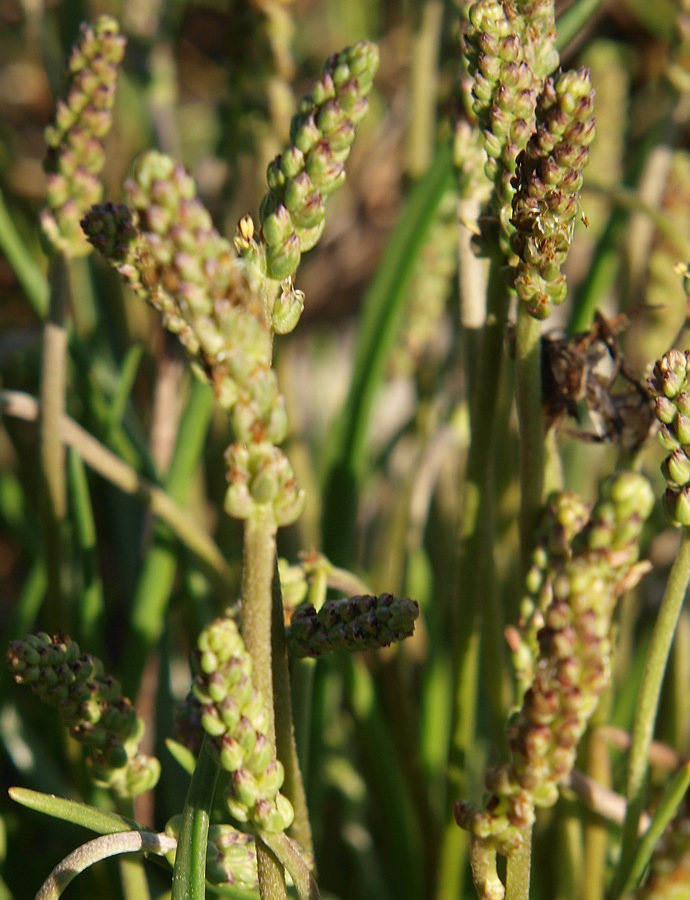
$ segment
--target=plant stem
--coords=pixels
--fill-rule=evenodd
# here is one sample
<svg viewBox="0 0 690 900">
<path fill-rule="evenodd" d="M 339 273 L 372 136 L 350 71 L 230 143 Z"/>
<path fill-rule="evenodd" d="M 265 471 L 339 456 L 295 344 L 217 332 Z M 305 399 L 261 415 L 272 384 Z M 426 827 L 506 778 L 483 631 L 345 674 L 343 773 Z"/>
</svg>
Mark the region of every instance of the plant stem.
<svg viewBox="0 0 690 900">
<path fill-rule="evenodd" d="M 649 764 L 649 750 L 653 736 L 662 684 L 676 627 L 690 578 L 690 530 L 683 529 L 679 550 L 671 569 L 652 635 L 637 703 L 628 763 L 627 784 L 627 810 L 623 831 L 621 857 L 615 875 L 610 894 L 613 899 L 619 897 L 628 879 L 637 848 L 637 835 L 639 819 L 643 809 L 646 778 Z"/>
<path fill-rule="evenodd" d="M 608 846 L 608 826 L 597 817 L 587 815 L 584 827 L 584 858 L 583 873 L 584 895 L 590 900 L 603 900 Z M 611 789 L 611 764 L 608 749 L 597 727 L 610 719 L 610 689 L 603 697 L 591 719 L 584 749 L 585 755 L 587 776 L 604 788 Z"/>
<path fill-rule="evenodd" d="M 273 697 L 272 650 L 271 644 L 272 622 L 272 587 L 276 553 L 276 526 L 272 508 L 257 507 L 257 512 L 245 520 L 244 533 L 242 582 L 242 635 L 247 649 L 253 659 L 253 677 L 256 688 L 262 692 L 269 715 L 269 739 L 275 748 L 275 733 Z"/>
<path fill-rule="evenodd" d="M 530 315 L 524 303 L 518 303 L 516 342 L 516 398 L 520 435 L 519 469 L 520 477 L 520 544 L 522 569 L 523 575 L 529 567 L 537 521 L 542 504 L 543 495 L 545 454 L 541 380 L 541 323 Z"/>
<path fill-rule="evenodd" d="M 274 708 L 272 648 L 272 613 L 273 599 L 272 587 L 276 555 L 276 525 L 272 507 L 256 507 L 256 512 L 245 521 L 244 534 L 242 581 L 242 633 L 246 647 L 252 658 L 254 683 L 264 697 L 269 719 L 269 728 L 267 736 L 275 750 L 276 736 Z M 257 836 L 256 846 L 260 893 L 262 900 L 280 900 L 287 897 L 283 868 L 265 843 Z"/>
<path fill-rule="evenodd" d="M 209 821 L 219 771 L 219 767 L 209 751 L 208 737 L 206 733 L 189 787 L 182 815 L 182 824 L 178 839 L 172 884 L 172 900 L 205 900 L 206 855 Z"/>
<path fill-rule="evenodd" d="M 508 292 L 502 273 L 503 260 L 497 248 L 489 269 L 487 312 L 476 373 L 468 373 L 468 379 L 473 386 L 471 417 L 472 436 L 463 491 L 464 501 L 460 530 L 456 598 L 452 614 L 451 635 L 457 666 L 455 674 L 455 695 L 446 788 L 447 816 L 442 839 L 437 897 L 445 900 L 460 896 L 468 837 L 460 832 L 452 813 L 452 805 L 456 799 L 467 796 L 469 785 L 467 762 L 475 737 L 479 671 L 479 648 L 481 628 L 481 610 L 486 603 L 493 576 L 493 535 L 494 523 L 491 504 L 494 443 Z M 502 676 L 497 660 L 493 669 L 497 678 Z M 501 623 L 494 623 L 498 631 Z"/>
<path fill-rule="evenodd" d="M 283 616 L 283 603 L 279 576 L 276 564 L 273 582 L 273 593 L 272 650 L 276 751 L 285 771 L 284 792 L 293 805 L 295 817 L 289 833 L 309 855 L 313 856 L 313 843 L 303 780 L 298 758 L 293 720 L 287 645 Z"/>
<path fill-rule="evenodd" d="M 125 853 L 149 853 L 164 854 L 174 849 L 176 845 L 175 839 L 163 834 L 137 831 L 130 831 L 101 836 L 82 845 L 62 860 L 53 870 L 36 895 L 36 900 L 58 900 L 67 886 L 80 874 L 93 864 L 113 856 Z"/>
<path fill-rule="evenodd" d="M 524 840 L 520 848 L 509 856 L 507 862 L 506 887 L 506 900 L 529 900 L 530 877 L 531 871 L 531 829 L 524 832 Z"/>
<path fill-rule="evenodd" d="M 64 256 L 57 254 L 51 259 L 50 274 L 51 288 L 49 310 L 43 333 L 43 355 L 41 367 L 41 410 L 39 428 L 40 454 L 44 488 L 44 548 L 48 581 L 49 616 L 55 629 L 68 627 L 65 613 L 65 599 L 61 581 L 64 558 L 62 528 L 67 509 L 65 467 L 65 451 L 61 437 L 61 423 L 65 406 L 67 347 L 67 334 L 64 323 L 69 294 L 68 263 Z"/>
</svg>

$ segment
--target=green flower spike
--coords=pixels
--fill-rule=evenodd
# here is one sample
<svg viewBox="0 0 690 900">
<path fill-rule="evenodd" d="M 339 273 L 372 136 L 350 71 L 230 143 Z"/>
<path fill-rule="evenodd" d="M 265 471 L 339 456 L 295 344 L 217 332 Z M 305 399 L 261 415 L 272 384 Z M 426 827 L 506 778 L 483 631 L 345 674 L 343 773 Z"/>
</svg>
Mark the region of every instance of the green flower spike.
<svg viewBox="0 0 690 900">
<path fill-rule="evenodd" d="M 690 351 L 671 350 L 655 364 L 652 377 L 648 381 L 649 390 L 655 404 L 656 415 L 660 425 L 658 436 L 659 442 L 669 454 L 662 464 L 661 470 L 667 482 L 667 489 L 664 495 L 664 504 L 674 525 L 678 527 L 690 527 L 690 393 L 688 381 L 688 370 L 690 366 Z"/>
<path fill-rule="evenodd" d="M 276 758 L 268 737 L 269 729 L 268 715 L 263 698 L 252 683 L 252 662 L 234 621 L 229 618 L 220 618 L 211 623 L 201 634 L 192 657 L 192 667 L 195 675 L 191 689 L 201 708 L 201 724 L 212 739 L 211 746 L 222 768 L 230 774 L 225 796 L 226 807 L 238 822 L 251 822 L 257 829 L 269 832 L 283 831 L 291 824 L 294 814 L 290 801 L 279 792 L 284 778 L 284 768 Z"/>
<path fill-rule="evenodd" d="M 287 431 L 286 407 L 271 366 L 272 350 L 271 312 L 246 279 L 247 270 L 237 258 L 231 244 L 218 234 L 205 207 L 196 196 L 196 184 L 183 167 L 164 155 L 153 151 L 145 153 L 137 162 L 132 179 L 125 184 L 129 207 L 110 204 L 94 207 L 82 222 L 89 239 L 129 282 L 133 289 L 160 311 L 166 328 L 176 334 L 194 360 L 197 374 L 210 381 L 220 405 L 230 413 L 235 437 L 243 442 L 268 441 L 280 444 Z"/>
<path fill-rule="evenodd" d="M 129 700 L 122 696 L 119 682 L 104 673 L 101 661 L 87 654 L 80 654 L 78 645 L 63 633 L 51 637 L 43 632 L 10 643 L 7 655 L 7 664 L 17 684 L 27 684 L 41 700 L 57 709 L 73 737 L 84 745 L 87 752 L 87 764 L 91 776 L 96 783 L 109 788 L 118 796 L 131 797 L 149 790 L 157 783 L 160 771 L 159 760 L 139 754 L 138 746 L 144 734 L 144 725 Z"/>
<path fill-rule="evenodd" d="M 518 160 L 515 182 L 517 190 L 512 202 L 513 212 L 511 221 L 516 230 L 510 243 L 520 260 L 513 271 L 513 284 L 520 300 L 526 303 L 532 316 L 542 320 L 549 315 L 554 304 L 562 304 L 567 292 L 565 277 L 560 271 L 570 249 L 575 221 L 579 211 L 579 197 L 582 184 L 582 171 L 588 160 L 589 146 L 594 137 L 593 95 L 588 69 L 583 68 L 576 71 L 565 72 L 547 80 L 537 108 L 537 130 Z"/>
<path fill-rule="evenodd" d="M 251 835 L 228 825 L 210 825 L 208 832 L 206 878 L 210 884 L 218 886 L 224 885 L 248 891 L 257 889 L 258 881 L 255 838 Z M 165 833 L 172 837 L 179 838 L 182 816 L 177 814 L 166 823 Z M 175 863 L 176 851 L 172 850 L 166 857 L 171 865 Z"/>
<path fill-rule="evenodd" d="M 500 223 L 500 238 L 506 252 L 510 251 L 508 241 L 513 229 L 509 219 L 514 188 L 512 181 L 519 153 L 526 145 L 533 131 L 537 95 L 540 91 L 543 78 L 558 65 L 558 56 L 554 46 L 553 4 L 545 1 L 509 4 L 494 0 L 479 0 L 468 9 L 469 26 L 466 38 L 466 52 L 472 87 L 473 109 L 482 129 L 487 157 L 486 174 L 495 187 L 492 202 L 493 210 Z"/>
<path fill-rule="evenodd" d="M 293 614 L 288 635 L 288 644 L 291 654 L 300 657 L 318 657 L 323 653 L 343 649 L 353 652 L 383 647 L 412 635 L 419 608 L 417 602 L 407 598 L 397 598 L 390 594 L 382 594 L 377 596 L 361 595 L 326 602 L 318 612 L 310 605 L 298 608 Z"/>
<path fill-rule="evenodd" d="M 101 16 L 93 25 L 83 24 L 69 61 L 69 82 L 65 99 L 58 102 L 55 121 L 46 131 L 46 141 L 49 148 L 45 166 L 47 173 L 47 208 L 43 211 L 41 219 L 43 230 L 52 246 L 71 257 L 84 256 L 92 251 L 80 228 L 80 220 L 89 208 L 101 200 L 102 188 L 99 176 L 104 164 L 103 141 L 110 128 L 119 65 L 124 55 L 125 39 L 119 35 L 117 22 L 109 16 Z"/>
<path fill-rule="evenodd" d="M 532 565 L 526 577 L 526 593 L 521 602 L 519 628 L 507 628 L 507 638 L 513 654 L 513 664 L 521 700 L 534 675 L 534 665 L 538 657 L 538 636 L 545 623 L 544 614 L 553 598 L 552 572 L 557 562 L 564 564 L 572 555 L 571 545 L 577 534 L 581 533 L 589 518 L 590 510 L 581 498 L 572 492 L 553 493 L 548 499 L 537 539 L 537 545 L 532 557 Z"/>
<path fill-rule="evenodd" d="M 231 445 L 226 452 L 225 456 L 229 485 L 224 504 L 226 513 L 236 518 L 247 519 L 261 511 L 271 509 L 278 527 L 290 524 L 298 518 L 304 506 L 305 494 L 298 486 L 288 459 L 282 450 L 269 443 L 242 444 L 238 442 Z"/>
<path fill-rule="evenodd" d="M 535 808 L 552 806 L 558 798 L 558 784 L 567 778 L 573 766 L 579 741 L 609 679 L 611 650 L 610 629 L 617 597 L 634 585 L 650 567 L 646 562 L 638 562 L 638 543 L 643 523 L 653 507 L 654 499 L 650 484 L 638 473 L 626 472 L 608 479 L 602 486 L 600 498 L 581 529 L 582 508 L 578 502 L 551 502 L 560 523 L 551 531 L 555 553 L 543 559 L 536 577 L 529 573 L 539 594 L 532 599 L 533 609 L 539 609 L 543 624 L 537 633 L 536 657 L 531 670 L 534 676 L 508 732 L 512 761 L 488 771 L 485 783 L 492 796 L 482 811 L 463 801 L 456 802 L 455 813 L 459 826 L 468 829 L 484 850 L 509 855 L 519 848 L 535 819 Z M 527 626 L 534 633 L 534 623 Z"/>
<path fill-rule="evenodd" d="M 290 134 L 291 145 L 269 165 L 267 172 L 268 191 L 261 205 L 260 214 L 263 243 L 257 242 L 240 227 L 236 244 L 241 253 L 271 279 L 281 281 L 295 274 L 302 253 L 314 247 L 325 228 L 325 201 L 344 181 L 346 163 L 357 127 L 368 110 L 367 96 L 371 89 L 378 64 L 378 48 L 369 42 L 361 41 L 326 60 L 321 78 L 309 94 L 300 101 L 297 113 L 292 120 Z"/>
</svg>

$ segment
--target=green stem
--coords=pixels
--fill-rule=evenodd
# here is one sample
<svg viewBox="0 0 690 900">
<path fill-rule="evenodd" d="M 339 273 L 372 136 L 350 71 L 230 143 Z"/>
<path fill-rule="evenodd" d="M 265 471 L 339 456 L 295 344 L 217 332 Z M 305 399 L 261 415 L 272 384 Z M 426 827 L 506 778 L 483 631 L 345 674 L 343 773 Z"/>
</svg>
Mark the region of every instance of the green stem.
<svg viewBox="0 0 690 900">
<path fill-rule="evenodd" d="M 273 852 L 258 835 L 256 839 L 257 863 L 259 889 L 261 900 L 287 900 L 287 893 L 283 866 Z"/>
<path fill-rule="evenodd" d="M 272 654 L 273 579 L 276 560 L 276 534 L 277 528 L 271 507 L 258 507 L 256 512 L 246 520 L 244 528 L 242 583 L 242 633 L 246 647 L 252 658 L 254 683 L 264 698 L 269 718 L 269 732 L 267 736 L 275 749 L 276 735 L 274 715 L 273 672 Z M 273 853 L 261 839 L 257 837 L 257 862 L 261 900 L 280 900 L 287 897 L 283 869 Z"/>
<path fill-rule="evenodd" d="M 268 737 L 275 748 L 275 733 L 273 699 L 272 651 L 271 640 L 272 628 L 273 578 L 276 555 L 276 525 L 272 509 L 267 507 L 257 507 L 257 512 L 245 521 L 244 530 L 242 584 L 242 635 L 247 649 L 253 660 L 253 679 L 257 688 L 263 695 L 269 716 L 270 728 Z"/>
<path fill-rule="evenodd" d="M 690 782 L 690 763 L 686 762 L 674 776 L 668 784 L 660 801 L 651 824 L 641 840 L 627 881 L 624 887 L 625 892 L 636 888 L 641 882 L 653 853 L 658 843 L 677 812 L 686 795 Z"/>
<path fill-rule="evenodd" d="M 529 567 L 537 521 L 542 504 L 545 462 L 541 380 L 541 324 L 531 316 L 523 303 L 518 303 L 516 345 L 516 398 L 520 435 L 519 469 L 521 506 L 520 511 L 520 542 L 522 569 L 524 574 Z"/>
<path fill-rule="evenodd" d="M 297 894 L 299 900 L 320 900 L 320 895 L 316 883 L 299 851 L 288 837 L 283 833 L 267 834 L 262 835 L 268 845 L 289 872 L 293 880 Z"/>
<path fill-rule="evenodd" d="M 172 900 L 205 900 L 206 855 L 209 821 L 219 770 L 219 766 L 210 753 L 208 736 L 204 735 L 203 743 L 189 787 L 182 815 L 182 823 L 178 839 L 172 884 Z"/>
<path fill-rule="evenodd" d="M 276 747 L 276 752 L 285 770 L 284 792 L 292 804 L 295 815 L 290 831 L 291 835 L 308 854 L 313 856 L 313 843 L 303 779 L 300 768 L 294 731 L 287 644 L 283 615 L 283 606 L 279 575 L 276 567 L 273 582 L 272 654 Z"/>
<path fill-rule="evenodd" d="M 66 514 L 65 450 L 61 438 L 61 424 L 65 406 L 67 358 L 67 334 L 64 324 L 69 292 L 67 260 L 57 253 L 51 260 L 50 281 L 51 288 L 48 318 L 44 326 L 40 392 L 41 398 L 39 433 L 41 466 L 43 475 L 45 511 L 44 518 L 44 548 L 48 578 L 48 599 L 54 628 L 69 627 L 65 615 L 65 599 L 61 582 L 64 559 L 62 527 Z"/>
<path fill-rule="evenodd" d="M 127 900 L 151 900 L 151 897 L 145 870 L 143 857 L 133 856 L 124 856 L 119 859 L 120 878 L 122 885 L 123 897 Z"/>
<path fill-rule="evenodd" d="M 679 550 L 671 569 L 650 642 L 642 683 L 638 695 L 627 774 L 627 810 L 623 830 L 621 855 L 610 894 L 613 899 L 619 897 L 628 880 L 637 848 L 637 833 L 640 816 L 643 808 L 650 747 L 653 736 L 662 684 L 676 627 L 690 578 L 690 530 L 683 529 Z"/>
<path fill-rule="evenodd" d="M 422 6 L 419 29 L 414 40 L 410 78 L 411 88 L 410 113 L 406 152 L 408 173 L 413 177 L 418 177 L 426 171 L 433 155 L 433 144 L 436 128 L 438 81 L 438 59 L 440 42 L 439 38 L 443 19 L 443 3 L 438 0 L 427 0 Z"/>
<path fill-rule="evenodd" d="M 456 578 L 457 596 L 452 615 L 451 638 L 457 665 L 455 676 L 455 695 L 446 787 L 447 809 L 441 848 L 440 877 L 436 892 L 439 899 L 460 897 L 468 837 L 460 832 L 451 811 L 455 799 L 467 797 L 469 785 L 468 763 L 475 741 L 479 672 L 479 646 L 482 627 L 481 616 L 493 584 L 493 565 L 492 464 L 503 353 L 504 330 L 508 301 L 508 292 L 502 272 L 503 261 L 497 249 L 489 269 L 487 315 L 482 334 L 477 371 L 467 375 L 474 388 L 471 411 L 472 438 L 468 455 L 460 538 L 458 572 Z M 501 668 L 497 660 L 491 671 L 498 682 L 501 677 Z M 500 623 L 494 623 L 495 630 L 501 633 Z"/>
<path fill-rule="evenodd" d="M 584 856 L 583 873 L 584 895 L 590 900 L 603 900 L 604 894 L 608 844 L 608 829 L 605 822 L 595 816 L 586 816 L 584 830 Z M 604 716 L 610 704 L 603 701 L 597 709 L 590 723 L 590 729 L 585 749 L 586 757 L 586 774 L 595 782 L 605 788 L 611 788 L 611 765 L 608 750 L 602 738 L 596 729 L 596 725 L 604 722 Z"/>
<path fill-rule="evenodd" d="M 529 900 L 531 865 L 531 829 L 524 833 L 524 839 L 520 848 L 509 856 L 507 861 L 506 884 L 506 895 L 505 900 Z"/>
</svg>

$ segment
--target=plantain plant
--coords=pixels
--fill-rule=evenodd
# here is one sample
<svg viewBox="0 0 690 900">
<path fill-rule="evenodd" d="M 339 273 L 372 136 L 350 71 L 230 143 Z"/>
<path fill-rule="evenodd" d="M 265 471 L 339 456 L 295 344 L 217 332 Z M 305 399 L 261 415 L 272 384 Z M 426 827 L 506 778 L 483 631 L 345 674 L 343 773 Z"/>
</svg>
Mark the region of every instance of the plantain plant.
<svg viewBox="0 0 690 900">
<path fill-rule="evenodd" d="M 352 365 L 339 326 L 329 336 L 309 322 L 311 286 L 352 296 L 377 237 L 358 238 L 352 219 L 385 198 L 397 125 L 376 83 L 397 83 L 395 30 L 329 55 L 303 99 L 295 102 L 293 49 L 316 39 L 290 2 L 255 2 L 241 10 L 201 13 L 195 4 L 133 4 L 80 26 L 46 140 L 45 187 L 36 219 L 26 221 L 10 196 L 0 207 L 0 246 L 41 337 L 31 377 L 3 366 L 0 513 L 14 535 L 5 552 L 24 581 L 6 616 L 8 684 L 3 686 L 0 732 L 14 803 L 99 835 L 81 843 L 66 826 L 60 855 L 34 883 L 38 828 L 16 805 L 4 817 L 10 842 L 22 835 L 22 854 L 6 855 L 0 894 L 58 898 L 65 889 L 134 898 L 415 898 L 502 900 L 684 896 L 690 876 L 685 795 L 690 784 L 686 593 L 690 571 L 690 351 L 687 347 L 690 235 L 677 198 L 688 164 L 690 8 L 681 0 L 657 14 L 645 0 L 625 4 L 665 47 L 659 75 L 639 101 L 622 41 L 599 37 L 597 0 L 575 0 L 557 21 L 555 0 L 428 0 L 402 29 L 411 42 L 408 190 L 364 296 Z M 200 112 L 235 198 L 222 197 L 196 143 L 212 143 L 202 128 L 186 130 L 175 73 L 213 88 L 219 72 L 185 56 L 184 40 L 210 40 L 213 15 L 228 26 L 226 107 Z M 376 30 L 366 3 L 356 3 L 346 28 L 344 10 L 318 11 L 332 28 Z M 622 109 L 629 95 L 652 121 L 642 138 Z M 24 39 L 36 52 L 41 23 L 27 8 Z M 344 402 L 333 389 L 343 367 L 350 378 Z M 668 285 L 661 307 L 654 300 L 654 273 Z M 229 230 L 216 223 L 245 203 Z M 102 873 L 115 862 L 118 876 L 105 888 Z M 38 423 L 30 448 L 21 421 Z"/>
</svg>

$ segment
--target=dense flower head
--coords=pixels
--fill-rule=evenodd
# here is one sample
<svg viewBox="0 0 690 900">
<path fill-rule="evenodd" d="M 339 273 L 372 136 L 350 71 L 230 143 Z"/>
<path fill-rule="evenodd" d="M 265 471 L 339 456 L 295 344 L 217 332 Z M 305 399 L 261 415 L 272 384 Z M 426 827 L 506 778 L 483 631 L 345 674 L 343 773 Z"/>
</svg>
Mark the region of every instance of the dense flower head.
<svg viewBox="0 0 690 900">
<path fill-rule="evenodd" d="M 100 660 L 87 654 L 81 654 L 78 645 L 62 632 L 52 636 L 41 632 L 19 640 L 11 640 L 7 655 L 7 664 L 17 684 L 27 684 L 42 701 L 56 708 L 73 737 L 85 746 L 87 753 L 87 765 L 91 776 L 96 783 L 107 787 L 120 796 L 133 796 L 155 787 L 161 768 L 158 760 L 141 754 L 138 748 L 144 733 L 144 724 L 129 700 L 122 696 L 119 682 L 105 673 Z"/>
<path fill-rule="evenodd" d="M 241 519 L 247 519 L 260 510 L 264 513 L 270 510 L 278 526 L 292 524 L 299 516 L 304 506 L 305 495 L 298 485 L 288 458 L 282 450 L 267 442 L 244 443 L 236 442 L 229 447 L 225 454 L 225 459 L 229 486 L 225 497 L 224 508 L 229 515 Z"/>
<path fill-rule="evenodd" d="M 500 238 L 506 252 L 510 252 L 508 241 L 513 229 L 510 221 L 511 205 L 514 189 L 512 181 L 518 156 L 526 145 L 534 129 L 535 107 L 544 77 L 556 68 L 558 59 L 555 43 L 553 3 L 540 0 L 536 2 L 507 4 L 496 0 L 477 0 L 468 9 L 469 26 L 466 37 L 466 52 L 472 87 L 473 109 L 482 129 L 487 156 L 486 173 L 495 186 L 492 201 L 493 212 L 500 224 Z"/>
<path fill-rule="evenodd" d="M 182 166 L 164 154 L 151 151 L 140 156 L 125 187 L 127 205 L 106 204 L 94 207 L 81 223 L 90 240 L 119 271 L 135 291 L 160 311 L 165 327 L 177 335 L 193 359 L 198 374 L 210 382 L 220 405 L 229 412 L 236 438 L 243 442 L 262 441 L 281 442 L 287 433 L 287 414 L 272 366 L 272 322 L 267 300 L 247 279 L 247 269 L 239 261 L 231 244 L 217 232 L 207 209 L 197 197 L 195 182 Z"/>
<path fill-rule="evenodd" d="M 523 629 L 519 658 L 523 676 L 528 671 L 532 679 L 512 720 L 508 732 L 511 761 L 488 771 L 485 784 L 492 795 L 482 811 L 461 800 L 455 805 L 457 823 L 498 852 L 508 856 L 522 845 L 525 832 L 534 822 L 536 808 L 554 805 L 558 796 L 558 785 L 571 773 L 580 739 L 603 691 L 609 683 L 611 649 L 610 628 L 617 598 L 638 581 L 650 566 L 638 560 L 638 545 L 642 527 L 655 502 L 649 482 L 637 473 L 625 472 L 608 479 L 601 487 L 599 500 L 587 515 L 582 502 L 567 494 L 551 500 L 533 570 L 528 574 L 528 590 L 532 595 Z M 524 663 L 531 654 L 533 662 Z"/>
<path fill-rule="evenodd" d="M 417 602 L 407 598 L 397 598 L 390 594 L 382 594 L 377 596 L 361 595 L 334 600 L 326 601 L 318 612 L 310 605 L 298 607 L 293 614 L 288 635 L 289 650 L 293 655 L 314 657 L 340 649 L 358 651 L 383 647 L 412 635 L 419 608 Z"/>
<path fill-rule="evenodd" d="M 593 102 L 594 96 L 588 69 L 564 72 L 546 80 L 536 111 L 537 129 L 518 159 L 515 180 L 516 192 L 512 200 L 512 223 L 516 229 L 510 242 L 519 259 L 512 276 L 513 286 L 534 317 L 542 319 L 549 315 L 553 305 L 562 303 L 568 290 L 561 269 L 569 251 L 575 222 L 579 209 L 579 197 L 582 184 L 582 171 L 588 160 L 589 148 L 594 136 Z"/>
<path fill-rule="evenodd" d="M 208 838 L 206 860 L 206 879 L 210 884 L 218 886 L 224 885 L 248 891 L 258 889 L 258 879 L 256 855 L 256 844 L 254 836 L 226 824 L 210 824 L 208 831 Z M 165 833 L 178 839 L 181 830 L 182 816 L 178 814 L 172 817 L 166 824 Z M 172 850 L 166 857 L 171 865 L 175 864 L 176 851 Z"/>
<path fill-rule="evenodd" d="M 80 228 L 80 220 L 91 205 L 100 201 L 103 189 L 99 177 L 104 164 L 103 141 L 110 128 L 119 65 L 124 54 L 125 40 L 119 35 L 117 22 L 109 16 L 101 16 L 93 25 L 83 24 L 69 60 L 69 81 L 64 99 L 58 102 L 54 123 L 46 131 L 48 153 L 46 161 L 47 179 L 47 206 L 42 215 L 42 225 L 49 242 L 57 249 L 70 256 L 82 256 L 92 251 Z"/>
<path fill-rule="evenodd" d="M 652 375 L 648 382 L 649 391 L 655 405 L 656 416 L 659 422 L 658 440 L 669 454 L 662 464 L 661 470 L 667 483 L 667 489 L 664 496 L 664 504 L 674 525 L 681 527 L 690 527 L 690 387 L 688 381 L 688 371 L 690 364 L 690 351 L 671 350 L 656 362 Z"/>
<path fill-rule="evenodd" d="M 294 814 L 289 800 L 280 793 L 284 777 L 283 765 L 276 758 L 270 735 L 271 727 L 263 697 L 253 684 L 251 660 L 234 619 L 226 617 L 214 620 L 200 635 L 192 657 L 193 678 L 192 693 L 199 706 L 199 716 L 203 729 L 211 737 L 211 748 L 221 766 L 229 775 L 224 801 L 232 816 L 239 822 L 250 822 L 259 829 L 270 832 L 282 831 L 290 825 Z"/>
<path fill-rule="evenodd" d="M 241 253 L 256 264 L 270 279 L 281 281 L 293 275 L 299 265 L 301 254 L 315 246 L 325 228 L 325 201 L 344 182 L 346 162 L 355 136 L 356 127 L 364 117 L 368 108 L 367 96 L 371 90 L 378 63 L 378 47 L 367 41 L 361 41 L 326 60 L 320 79 L 309 94 L 300 101 L 290 129 L 290 146 L 269 165 L 267 172 L 268 191 L 261 205 L 260 215 L 263 243 L 239 234 L 236 243 Z"/>
</svg>

